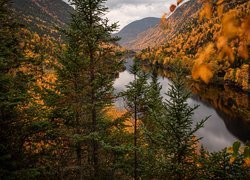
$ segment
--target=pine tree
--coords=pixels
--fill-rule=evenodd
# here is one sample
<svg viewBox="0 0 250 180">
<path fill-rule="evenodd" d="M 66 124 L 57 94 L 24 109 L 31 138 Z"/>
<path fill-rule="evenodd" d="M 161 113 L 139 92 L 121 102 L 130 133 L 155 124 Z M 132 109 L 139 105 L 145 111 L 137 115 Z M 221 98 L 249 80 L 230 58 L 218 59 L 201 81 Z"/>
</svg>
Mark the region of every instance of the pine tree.
<svg viewBox="0 0 250 180">
<path fill-rule="evenodd" d="M 130 73 L 134 75 L 134 81 L 129 83 L 130 84 L 126 86 L 127 90 L 121 93 L 124 99 L 126 104 L 126 108 L 128 111 L 129 116 L 133 121 L 134 119 L 134 133 L 133 131 L 134 137 L 134 156 L 133 154 L 134 162 L 133 168 L 134 174 L 134 179 L 139 179 L 140 175 L 140 171 L 141 171 L 139 167 L 141 166 L 139 161 L 138 154 L 140 147 L 139 141 L 139 137 L 141 132 L 139 131 L 140 123 L 137 122 L 143 117 L 143 113 L 145 113 L 146 109 L 146 94 L 148 89 L 147 80 L 147 74 L 141 72 L 139 62 L 135 60 L 133 65 L 130 70 Z"/>
<path fill-rule="evenodd" d="M 159 178 L 167 177 L 173 179 L 194 178 L 196 174 L 192 172 L 196 169 L 195 159 L 196 161 L 196 151 L 197 145 L 199 138 L 196 138 L 195 133 L 203 126 L 206 119 L 202 120 L 198 123 L 192 129 L 192 116 L 197 106 L 189 107 L 187 100 L 190 94 L 185 88 L 184 83 L 181 79 L 180 70 L 177 70 L 178 74 L 174 77 L 173 84 L 170 84 L 170 88 L 166 95 L 170 98 L 165 100 L 164 105 L 163 111 L 159 112 L 152 112 L 151 121 L 155 126 L 158 132 L 149 134 L 151 142 L 156 144 L 157 150 L 156 156 L 155 158 L 157 166 L 158 172 L 154 175 Z"/>
<path fill-rule="evenodd" d="M 25 173 L 24 168 L 29 167 L 24 160 L 25 159 L 23 147 L 27 133 L 25 130 L 29 121 L 26 110 L 28 109 L 29 97 L 28 93 L 29 85 L 29 77 L 25 73 L 20 70 L 21 65 L 26 61 L 23 55 L 23 51 L 20 47 L 20 37 L 18 33 L 20 29 L 20 24 L 17 23 L 11 10 L 11 3 L 7 0 L 1 0 L 0 3 L 0 179 L 9 178 L 16 178 L 21 176 Z"/>
<path fill-rule="evenodd" d="M 161 94 L 162 87 L 160 83 L 158 82 L 159 80 L 157 72 L 158 68 L 154 66 L 151 75 L 151 80 L 148 86 L 148 90 L 146 94 L 146 103 L 147 109 L 144 113 L 144 119 L 143 117 L 144 122 L 143 124 L 148 128 L 146 129 L 154 128 L 149 126 L 153 125 L 152 126 L 154 125 L 150 122 L 150 117 L 152 114 L 152 112 L 156 113 L 157 112 L 161 112 L 163 109 L 163 98 Z"/>
<path fill-rule="evenodd" d="M 63 119 L 66 126 L 73 128 L 73 135 L 70 135 L 74 141 L 74 147 L 76 156 L 77 166 L 79 170 L 79 179 L 94 177 L 101 177 L 106 170 L 105 167 L 107 165 L 101 158 L 102 145 L 105 138 L 100 133 L 104 131 L 103 126 L 105 119 L 105 109 L 113 103 L 113 82 L 118 69 L 121 63 L 117 60 L 113 46 L 117 39 L 112 37 L 111 34 L 117 28 L 117 24 L 108 25 L 108 20 L 102 18 L 107 9 L 104 5 L 105 0 L 72 0 L 71 3 L 76 8 L 72 15 L 68 30 L 64 31 L 67 44 L 66 48 L 59 57 L 59 65 L 56 69 L 58 77 L 56 85 L 56 93 L 47 100 L 50 105 L 54 109 L 52 115 L 53 119 L 58 118 Z"/>
<path fill-rule="evenodd" d="M 155 159 L 158 151 L 158 144 L 154 142 L 152 138 L 150 137 L 154 137 L 157 134 L 159 129 L 152 119 L 152 117 L 153 119 L 155 114 L 160 114 L 164 109 L 163 102 L 163 98 L 161 94 L 162 87 L 160 83 L 159 84 L 158 73 L 157 75 L 158 68 L 154 66 L 151 75 L 151 80 L 149 84 L 148 85 L 148 90 L 146 94 L 146 109 L 143 115 L 142 122 L 143 120 L 143 132 L 144 144 L 148 145 L 144 147 L 144 153 L 143 158 L 144 158 L 143 162 L 144 162 L 143 168 L 144 172 L 142 173 L 145 178 L 153 178 L 155 173 L 157 173 L 157 164 Z"/>
<path fill-rule="evenodd" d="M 232 147 L 225 148 L 221 151 L 215 152 L 210 153 L 202 149 L 199 157 L 199 169 L 201 170 L 200 177 L 198 178 L 203 179 L 209 177 L 209 179 L 249 179 L 249 167 L 245 163 L 250 156 L 250 147 L 246 145 L 242 147 L 240 142 L 235 142 L 232 146 Z"/>
</svg>

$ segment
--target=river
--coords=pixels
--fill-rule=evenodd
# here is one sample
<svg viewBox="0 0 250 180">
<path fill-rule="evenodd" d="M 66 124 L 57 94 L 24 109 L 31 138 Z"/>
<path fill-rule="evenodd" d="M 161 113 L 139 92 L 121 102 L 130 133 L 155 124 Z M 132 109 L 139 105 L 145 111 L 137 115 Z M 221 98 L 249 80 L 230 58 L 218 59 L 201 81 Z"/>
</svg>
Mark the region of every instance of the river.
<svg viewBox="0 0 250 180">
<path fill-rule="evenodd" d="M 203 84 L 193 83 L 189 87 L 189 89 L 192 93 L 191 97 L 187 100 L 190 106 L 199 105 L 199 107 L 195 112 L 193 117 L 193 121 L 196 122 L 208 116 L 212 116 L 206 121 L 204 128 L 201 128 L 196 134 L 197 137 L 202 137 L 201 142 L 206 149 L 211 152 L 220 150 L 224 148 L 232 145 L 235 141 L 239 141 L 243 143 L 243 144 L 250 140 L 250 110 L 249 105 L 250 99 L 248 94 L 231 89 L 225 86 L 208 86 Z M 119 73 L 119 77 L 115 80 L 114 84 L 115 92 L 117 93 L 122 91 L 126 89 L 126 85 L 133 80 L 133 75 L 129 73 L 128 69 L 133 62 L 132 58 L 128 58 L 126 61 L 126 70 Z M 167 91 L 171 82 L 169 78 L 164 77 L 166 72 L 159 72 L 159 81 L 162 86 L 162 90 L 161 94 L 165 99 L 167 98 L 165 94 Z M 120 109 L 124 109 L 124 104 L 121 98 L 115 102 L 115 106 Z"/>
</svg>

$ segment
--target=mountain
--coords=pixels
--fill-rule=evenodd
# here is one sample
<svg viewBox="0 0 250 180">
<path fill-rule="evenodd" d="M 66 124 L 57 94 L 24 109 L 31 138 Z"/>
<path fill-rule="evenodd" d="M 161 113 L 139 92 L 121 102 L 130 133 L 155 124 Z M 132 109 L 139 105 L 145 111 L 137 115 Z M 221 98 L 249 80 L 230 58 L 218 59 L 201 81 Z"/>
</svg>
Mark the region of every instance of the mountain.
<svg viewBox="0 0 250 180">
<path fill-rule="evenodd" d="M 128 43 L 129 43 L 132 41 L 141 33 L 156 26 L 160 22 L 160 18 L 150 17 L 149 17 L 139 20 L 133 22 L 124 27 L 121 31 L 113 35 L 121 38 L 121 41 L 120 39 L 119 44 L 125 47 L 128 47 Z"/>
<path fill-rule="evenodd" d="M 165 68 L 170 68 L 176 65 L 177 60 L 180 60 L 182 67 L 196 80 L 200 79 L 206 83 L 220 81 L 227 83 L 231 83 L 241 88 L 246 91 L 250 89 L 249 78 L 250 67 L 249 62 L 250 53 L 250 48 L 249 44 L 250 40 L 250 0 L 222 0 L 204 1 L 190 0 L 180 6 L 173 12 L 169 18 L 162 18 L 162 24 L 157 26 L 142 33 L 126 46 L 132 49 L 145 49 L 137 56 L 149 64 L 158 64 Z"/>
<path fill-rule="evenodd" d="M 192 19 L 196 16 L 202 5 L 199 1 L 195 0 L 191 0 L 187 2 L 178 7 L 167 19 L 165 23 L 169 27 L 165 27 L 159 22 L 156 26 L 146 30 L 146 31 L 142 32 L 135 37 L 124 45 L 125 48 L 130 49 L 136 50 L 140 50 L 144 49 L 148 47 L 153 47 L 158 46 L 162 44 L 168 39 L 172 38 L 175 35 L 182 32 Z"/>
<path fill-rule="evenodd" d="M 56 37 L 60 36 L 57 29 L 54 27 L 61 27 L 65 26 L 70 19 L 70 13 L 73 12 L 73 8 L 66 3 L 62 0 L 12 0 L 12 6 L 17 17 L 23 24 L 31 30 L 36 32 L 40 34 L 41 35 L 45 34 L 50 35 Z"/>
<path fill-rule="evenodd" d="M 164 25 L 160 22 L 154 27 L 150 28 L 145 31 L 138 34 L 135 38 L 131 39 L 122 45 L 126 48 L 132 50 L 140 50 L 144 49 L 148 47 L 157 47 L 166 43 L 175 38 L 181 34 L 187 38 L 192 38 L 189 33 L 193 30 L 198 30 L 196 29 L 207 31 L 203 27 L 209 23 L 205 24 L 203 23 L 199 23 L 199 14 L 204 4 L 204 1 L 193 0 L 189 0 L 177 7 L 177 9 L 165 19 Z M 226 11 L 247 2 L 247 0 L 225 0 L 224 2 L 225 4 L 224 11 Z M 206 37 L 204 40 L 205 41 Z"/>
</svg>

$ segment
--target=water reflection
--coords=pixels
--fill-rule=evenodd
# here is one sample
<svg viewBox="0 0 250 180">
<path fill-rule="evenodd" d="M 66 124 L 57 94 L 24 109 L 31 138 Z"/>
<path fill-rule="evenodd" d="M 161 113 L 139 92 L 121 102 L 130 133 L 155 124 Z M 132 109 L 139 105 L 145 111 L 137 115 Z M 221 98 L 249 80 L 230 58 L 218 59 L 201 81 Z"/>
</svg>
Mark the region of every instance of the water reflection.
<svg viewBox="0 0 250 180">
<path fill-rule="evenodd" d="M 202 144 L 210 151 L 215 151 L 220 150 L 225 147 L 230 146 L 236 141 L 239 140 L 243 142 L 250 140 L 250 120 L 249 99 L 249 95 L 235 91 L 229 88 L 221 86 L 218 87 L 214 86 L 209 86 L 203 85 L 196 83 L 187 80 L 187 85 L 191 91 L 192 95 L 188 102 L 190 106 L 197 105 L 198 103 L 199 107 L 196 111 L 193 118 L 195 122 L 199 121 L 207 116 L 211 116 L 207 121 L 204 128 L 200 129 L 197 133 L 197 136 L 203 137 Z M 127 69 L 119 74 L 119 78 L 115 79 L 114 87 L 117 93 L 125 89 L 127 84 L 133 80 L 133 76 L 128 71 L 129 67 L 132 63 L 132 59 L 128 59 L 126 65 Z M 168 89 L 171 82 L 168 77 L 172 77 L 167 71 L 158 70 L 159 80 L 162 86 L 162 90 L 161 93 L 164 98 L 167 98 L 165 93 Z M 118 99 L 115 104 L 117 108 L 123 108 L 124 106 L 122 99 Z M 149 67 L 143 67 L 145 71 L 150 71 Z"/>
<path fill-rule="evenodd" d="M 194 94 L 192 98 L 207 105 L 209 107 L 213 108 L 220 119 L 222 119 L 227 129 L 232 134 L 240 140 L 244 142 L 250 140 L 250 120 L 249 99 L 249 95 L 242 92 L 238 92 L 225 86 L 226 87 L 207 86 L 199 85 L 199 90 L 198 92 L 194 85 L 193 85 L 191 89 Z"/>
</svg>

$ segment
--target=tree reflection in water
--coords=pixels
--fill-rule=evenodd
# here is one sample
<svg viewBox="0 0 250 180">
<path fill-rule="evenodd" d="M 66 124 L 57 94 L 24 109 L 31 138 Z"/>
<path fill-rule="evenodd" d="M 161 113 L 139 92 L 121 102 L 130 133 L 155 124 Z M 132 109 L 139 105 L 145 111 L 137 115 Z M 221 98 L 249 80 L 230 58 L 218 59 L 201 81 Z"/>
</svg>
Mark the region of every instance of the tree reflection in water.
<svg viewBox="0 0 250 180">
<path fill-rule="evenodd" d="M 196 110 L 194 117 L 194 121 L 198 120 L 207 116 L 211 116 L 204 126 L 196 135 L 200 137 L 204 137 L 202 140 L 202 144 L 210 151 L 216 151 L 228 146 L 231 146 L 233 142 L 239 140 L 245 143 L 250 140 L 250 122 L 249 95 L 247 94 L 223 85 L 207 85 L 203 83 L 191 81 L 189 78 L 183 77 L 185 80 L 187 88 L 192 92 L 192 96 L 189 100 L 189 105 L 198 104 L 201 106 Z M 134 77 L 126 71 L 119 73 L 119 78 L 116 79 L 114 86 L 117 92 L 123 91 L 125 87 Z M 173 73 L 159 69 L 158 68 L 157 73 L 162 86 L 162 94 L 166 99 L 165 93 L 168 89 L 168 84 L 171 83 L 171 78 L 173 75 Z M 116 101 L 116 107 L 121 108 L 124 106 L 121 98 Z M 151 72 L 151 67 L 147 66 L 142 66 L 142 69 L 147 72 Z M 132 59 L 128 59 L 127 68 L 131 63 Z"/>
</svg>

